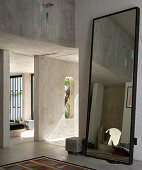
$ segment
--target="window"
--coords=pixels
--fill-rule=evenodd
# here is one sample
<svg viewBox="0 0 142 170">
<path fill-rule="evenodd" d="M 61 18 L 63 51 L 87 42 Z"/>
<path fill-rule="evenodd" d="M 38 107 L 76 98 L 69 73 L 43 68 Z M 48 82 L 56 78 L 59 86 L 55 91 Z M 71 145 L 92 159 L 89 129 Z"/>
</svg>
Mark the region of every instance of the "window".
<svg viewBox="0 0 142 170">
<path fill-rule="evenodd" d="M 10 79 L 10 120 L 14 120 L 12 121 L 18 120 L 22 120 L 22 76 L 11 76 Z"/>
<path fill-rule="evenodd" d="M 65 118 L 69 119 L 67 118 L 73 118 L 74 114 L 74 85 L 73 78 L 71 77 L 66 77 L 65 80 Z"/>
</svg>

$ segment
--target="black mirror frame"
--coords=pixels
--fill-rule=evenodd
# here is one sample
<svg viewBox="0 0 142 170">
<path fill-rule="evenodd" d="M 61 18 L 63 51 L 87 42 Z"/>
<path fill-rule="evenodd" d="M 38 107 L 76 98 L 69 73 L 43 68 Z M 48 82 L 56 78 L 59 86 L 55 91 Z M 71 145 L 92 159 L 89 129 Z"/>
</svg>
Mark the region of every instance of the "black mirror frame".
<svg viewBox="0 0 142 170">
<path fill-rule="evenodd" d="M 89 82 L 88 97 L 88 101 L 87 118 L 86 134 L 85 151 L 85 156 L 92 157 L 105 160 L 109 160 L 111 159 L 103 158 L 102 158 L 94 156 L 87 155 L 87 144 L 88 138 L 89 126 L 90 118 L 91 100 L 91 95 L 90 90 L 91 84 L 92 66 L 92 62 L 93 48 L 94 30 L 94 26 L 95 20 L 100 19 L 102 18 L 111 16 L 117 14 L 125 12 L 136 9 L 136 14 L 135 31 L 135 44 L 134 57 L 133 74 L 133 84 L 132 97 L 132 101 L 131 118 L 131 125 L 130 142 L 130 150 L 129 163 L 128 163 L 121 161 L 117 161 L 119 163 L 121 163 L 129 165 L 133 164 L 133 155 L 135 140 L 134 136 L 135 126 L 135 116 L 136 104 L 136 100 L 137 82 L 137 73 L 138 59 L 138 55 L 139 37 L 139 31 L 140 13 L 140 9 L 139 7 L 135 7 L 133 8 L 132 8 L 124 10 L 114 13 L 100 17 L 93 19 L 92 34 L 91 52 L 90 65 Z M 114 159 L 115 163 L 116 161 Z"/>
</svg>

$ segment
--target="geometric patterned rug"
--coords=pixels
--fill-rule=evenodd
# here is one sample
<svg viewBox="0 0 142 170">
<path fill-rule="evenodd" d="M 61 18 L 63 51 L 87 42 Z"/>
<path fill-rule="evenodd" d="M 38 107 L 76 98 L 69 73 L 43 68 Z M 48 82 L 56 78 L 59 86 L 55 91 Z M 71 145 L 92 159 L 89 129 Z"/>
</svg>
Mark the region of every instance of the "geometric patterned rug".
<svg viewBox="0 0 142 170">
<path fill-rule="evenodd" d="M 44 157 L 36 158 L 32 159 L 23 161 L 10 164 L 6 165 L 0 167 L 0 170 L 34 170 L 32 169 L 37 170 L 87 170 L 91 168 L 89 168 L 73 164 L 67 162 L 61 161 L 46 157 L 42 156 Z"/>
</svg>

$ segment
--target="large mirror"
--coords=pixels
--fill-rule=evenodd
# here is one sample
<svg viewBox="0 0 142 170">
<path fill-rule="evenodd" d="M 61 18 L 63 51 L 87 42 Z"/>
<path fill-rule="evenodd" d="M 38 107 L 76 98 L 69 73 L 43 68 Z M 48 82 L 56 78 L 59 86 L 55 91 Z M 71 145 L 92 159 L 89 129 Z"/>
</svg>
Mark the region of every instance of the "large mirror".
<svg viewBox="0 0 142 170">
<path fill-rule="evenodd" d="M 98 18 L 93 20 L 92 46 L 91 57 L 90 72 L 90 76 L 88 110 L 86 145 L 85 151 L 87 156 L 99 158 L 127 164 L 132 164 L 133 158 L 134 133 L 135 111 L 136 93 L 137 71 L 138 42 L 139 32 L 139 8 L 133 8 L 124 11 Z"/>
</svg>

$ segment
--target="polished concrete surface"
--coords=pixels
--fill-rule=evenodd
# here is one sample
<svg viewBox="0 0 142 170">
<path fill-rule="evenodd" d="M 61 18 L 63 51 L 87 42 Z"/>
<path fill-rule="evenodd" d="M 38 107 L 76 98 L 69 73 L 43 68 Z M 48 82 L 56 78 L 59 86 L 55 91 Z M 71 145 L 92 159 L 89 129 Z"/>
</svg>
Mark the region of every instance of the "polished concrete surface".
<svg viewBox="0 0 142 170">
<path fill-rule="evenodd" d="M 10 146 L 17 145 L 30 142 L 34 142 L 34 137 L 27 138 L 19 137 L 13 137 L 15 138 L 10 138 Z"/>
<path fill-rule="evenodd" d="M 134 161 L 134 164 L 130 166 L 131 165 L 113 164 L 109 164 L 105 161 L 93 158 L 82 156 L 84 155 L 71 155 L 66 152 L 62 142 L 48 142 L 45 141 L 41 142 L 31 142 L 15 145 L 13 145 L 8 148 L 4 149 L 0 149 L 0 165 L 2 165 L 15 162 L 33 158 L 42 156 L 46 156 L 60 160 L 66 161 L 72 163 L 73 163 L 95 169 L 100 170 L 142 170 L 142 162 L 138 161 Z"/>
<path fill-rule="evenodd" d="M 34 130 L 28 130 L 24 131 L 21 135 L 22 136 L 16 137 L 11 137 L 10 140 L 10 146 L 15 145 L 16 145 L 29 142 L 34 142 Z"/>
</svg>

